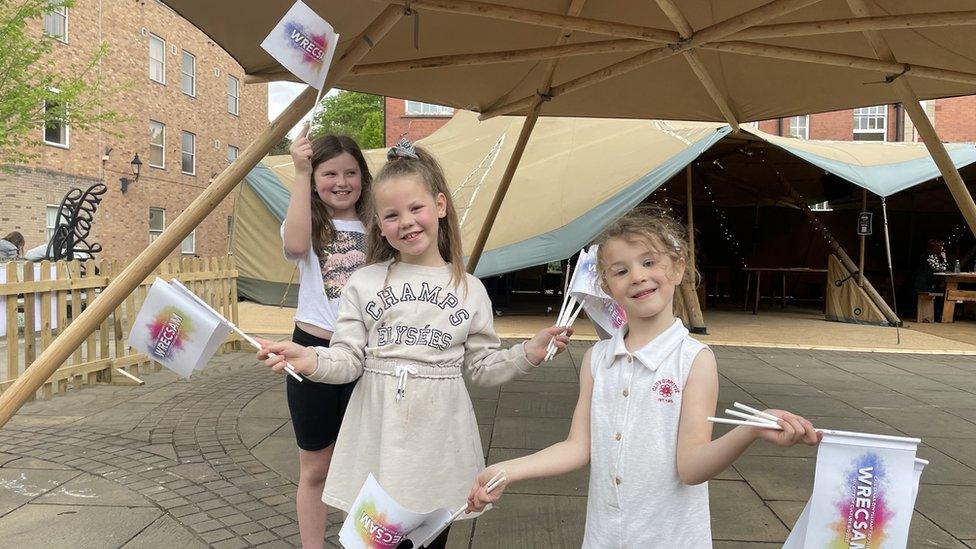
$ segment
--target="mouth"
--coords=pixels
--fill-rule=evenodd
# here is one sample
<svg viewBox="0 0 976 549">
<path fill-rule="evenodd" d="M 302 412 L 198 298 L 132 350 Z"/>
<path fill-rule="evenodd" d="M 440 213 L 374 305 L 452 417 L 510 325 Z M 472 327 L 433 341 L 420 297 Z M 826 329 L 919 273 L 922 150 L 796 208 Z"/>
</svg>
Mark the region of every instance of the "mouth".
<svg viewBox="0 0 976 549">
<path fill-rule="evenodd" d="M 419 238 L 423 233 L 423 231 L 413 231 L 415 232 L 410 232 L 400 236 L 400 239 L 407 242 L 412 242 Z"/>
<path fill-rule="evenodd" d="M 332 193 L 331 194 L 339 198 L 345 198 L 352 194 L 350 190 L 335 190 L 337 191 L 332 191 Z"/>
<path fill-rule="evenodd" d="M 631 295 L 631 299 L 638 300 L 642 300 L 647 298 L 653 295 L 657 291 L 657 287 L 652 289 L 647 289 L 643 290 Z"/>
</svg>

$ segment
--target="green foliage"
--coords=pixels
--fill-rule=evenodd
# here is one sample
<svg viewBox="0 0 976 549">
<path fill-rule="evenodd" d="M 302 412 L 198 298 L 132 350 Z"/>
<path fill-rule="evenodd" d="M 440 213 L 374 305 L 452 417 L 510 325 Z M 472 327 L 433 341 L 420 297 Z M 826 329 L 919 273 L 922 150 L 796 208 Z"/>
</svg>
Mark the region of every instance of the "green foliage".
<svg viewBox="0 0 976 549">
<path fill-rule="evenodd" d="M 121 88 L 108 89 L 98 69 L 107 52 L 107 45 L 103 42 L 84 63 L 56 66 L 54 55 L 49 55 L 57 43 L 56 39 L 42 34 L 42 20 L 46 12 L 73 5 L 73 0 L 0 0 L 0 108 L 0 163 L 23 163 L 38 155 L 36 148 L 42 141 L 42 128 L 48 124 L 68 121 L 71 131 L 82 131 L 95 128 L 117 136 L 111 126 L 120 120 L 119 114 L 107 108 L 106 100 Z M 44 109 L 45 103 L 67 107 L 59 109 Z"/>
<path fill-rule="evenodd" d="M 288 137 L 284 136 L 271 150 L 268 154 L 271 156 L 280 155 L 290 154 L 290 148 L 292 144 L 292 140 Z"/>
<path fill-rule="evenodd" d="M 329 133 L 352 136 L 363 149 L 384 147 L 384 120 L 383 97 L 359 92 L 342 91 L 335 95 L 327 97 L 321 101 L 321 109 L 315 116 L 312 122 L 311 137 Z"/>
</svg>

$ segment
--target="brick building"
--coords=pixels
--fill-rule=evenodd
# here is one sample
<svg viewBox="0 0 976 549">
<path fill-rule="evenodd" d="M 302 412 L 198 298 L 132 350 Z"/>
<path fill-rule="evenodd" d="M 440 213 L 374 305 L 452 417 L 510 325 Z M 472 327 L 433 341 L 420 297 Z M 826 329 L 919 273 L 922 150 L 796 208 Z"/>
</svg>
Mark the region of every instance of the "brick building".
<svg viewBox="0 0 976 549">
<path fill-rule="evenodd" d="M 392 146 L 402 137 L 415 141 L 431 134 L 444 125 L 454 114 L 453 108 L 414 101 L 385 97 L 385 137 L 387 146 Z"/>
<path fill-rule="evenodd" d="M 758 128 L 770 134 L 792 136 L 804 139 L 833 140 L 922 141 L 901 104 L 892 104 L 762 121 L 758 123 Z M 941 139 L 947 142 L 976 142 L 976 95 L 924 101 L 923 106 Z"/>
<path fill-rule="evenodd" d="M 76 131 L 68 126 L 36 129 L 44 138 L 39 157 L 9 173 L 0 172 L 0 234 L 19 229 L 25 236 L 29 248 L 45 243 L 52 230 L 58 204 L 71 187 L 85 188 L 102 180 L 109 187 L 97 211 L 90 241 L 103 245 L 102 258 L 131 259 L 149 244 L 267 124 L 267 84 L 243 86 L 243 70 L 230 56 L 195 27 L 158 1 L 112 2 L 77 0 L 75 6 L 61 13 L 50 13 L 37 25 L 59 40 L 52 54 L 56 65 L 66 67 L 89 60 L 101 41 L 106 43 L 109 51 L 98 69 L 107 79 L 110 88 L 123 88 L 108 99 L 109 108 L 121 114 L 124 120 L 107 131 Z M 226 253 L 233 202 L 232 194 L 202 222 L 173 254 L 217 255 Z M 142 162 L 140 177 L 123 192 L 120 178 L 133 179 L 130 163 L 136 153 Z"/>
</svg>

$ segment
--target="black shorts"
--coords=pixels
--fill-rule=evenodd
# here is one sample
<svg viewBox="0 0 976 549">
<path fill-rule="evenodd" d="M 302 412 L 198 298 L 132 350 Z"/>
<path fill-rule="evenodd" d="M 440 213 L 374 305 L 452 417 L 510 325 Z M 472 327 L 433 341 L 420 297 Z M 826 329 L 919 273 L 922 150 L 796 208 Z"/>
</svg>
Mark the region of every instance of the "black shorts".
<svg viewBox="0 0 976 549">
<path fill-rule="evenodd" d="M 286 376 L 287 400 L 297 443 L 302 450 L 313 451 L 322 450 L 335 443 L 346 408 L 356 382 L 338 385 L 314 382 L 307 379 L 299 382 L 290 376 Z M 291 340 L 303 346 L 328 347 L 330 342 L 307 333 L 296 326 Z"/>
</svg>

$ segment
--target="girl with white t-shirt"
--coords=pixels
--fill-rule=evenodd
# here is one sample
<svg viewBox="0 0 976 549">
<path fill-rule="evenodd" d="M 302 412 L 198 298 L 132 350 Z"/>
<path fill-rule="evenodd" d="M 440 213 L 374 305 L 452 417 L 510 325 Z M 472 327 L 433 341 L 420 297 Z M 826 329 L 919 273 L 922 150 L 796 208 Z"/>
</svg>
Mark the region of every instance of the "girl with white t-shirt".
<svg viewBox="0 0 976 549">
<path fill-rule="evenodd" d="M 598 266 L 603 288 L 625 310 L 628 321 L 611 339 L 599 342 L 584 354 L 580 380 L 580 392 L 567 440 L 527 456 L 495 464 L 478 475 L 469 495 L 469 513 L 498 500 L 507 484 L 533 478 L 560 475 L 591 463 L 584 548 L 711 548 L 709 505 L 706 481 L 723 471 L 759 437 L 779 446 L 818 443 L 820 437 L 808 420 L 782 410 L 766 410 L 779 418 L 783 431 L 739 426 L 714 441 L 708 416 L 714 415 L 719 391 L 715 358 L 707 346 L 692 338 L 672 310 L 673 295 L 684 274 L 688 247 L 682 225 L 660 209 L 638 209 L 608 227 L 598 241 Z M 497 471 L 505 471 L 506 482 L 488 494 L 485 485 Z"/>
<path fill-rule="evenodd" d="M 364 263 L 366 246 L 365 228 L 361 220 L 366 201 L 362 199 L 371 183 L 371 176 L 360 148 L 354 140 L 346 136 L 326 135 L 309 140 L 307 122 L 290 149 L 295 169 L 295 178 L 287 213 L 281 228 L 285 257 L 297 263 L 300 274 L 298 305 L 292 341 L 307 346 L 328 346 L 337 321 L 340 292 L 353 271 Z M 327 506 L 320 500 L 342 419 L 356 381 L 338 385 L 295 380 L 287 376 L 287 400 L 299 451 L 300 474 L 296 500 L 299 529 L 303 547 L 323 547 L 327 522 Z"/>
</svg>

